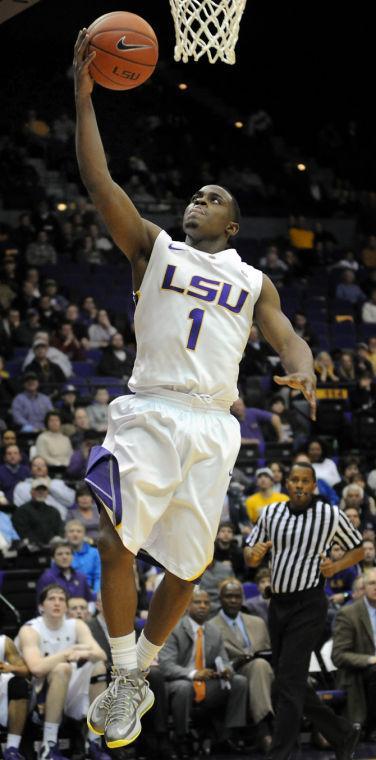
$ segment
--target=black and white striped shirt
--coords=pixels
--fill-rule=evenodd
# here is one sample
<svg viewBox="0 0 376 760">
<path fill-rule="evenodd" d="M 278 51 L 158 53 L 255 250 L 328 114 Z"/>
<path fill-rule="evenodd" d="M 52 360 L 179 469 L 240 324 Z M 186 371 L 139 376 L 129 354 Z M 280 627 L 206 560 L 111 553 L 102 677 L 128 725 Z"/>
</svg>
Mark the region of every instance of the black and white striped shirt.
<svg viewBox="0 0 376 760">
<path fill-rule="evenodd" d="M 259 542 L 272 541 L 272 559 L 271 563 L 272 581 L 272 592 L 277 593 L 288 593 L 310 589 L 318 586 L 320 582 L 320 554 L 327 551 L 334 541 L 341 545 L 347 551 L 356 548 L 362 544 L 362 536 L 354 527 L 342 510 L 319 499 L 314 498 L 309 507 L 305 511 L 294 512 L 289 507 L 289 502 L 275 502 L 264 508 L 257 523 L 246 541 L 247 546 L 252 547 Z"/>
</svg>

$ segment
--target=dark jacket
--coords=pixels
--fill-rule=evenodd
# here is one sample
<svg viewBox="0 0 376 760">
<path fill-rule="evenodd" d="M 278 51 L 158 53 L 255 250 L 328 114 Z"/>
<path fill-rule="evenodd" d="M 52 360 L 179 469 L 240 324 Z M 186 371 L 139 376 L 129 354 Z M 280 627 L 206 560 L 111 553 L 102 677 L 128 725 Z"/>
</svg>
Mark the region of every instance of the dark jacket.
<svg viewBox="0 0 376 760">
<path fill-rule="evenodd" d="M 30 500 L 16 510 L 12 516 L 12 521 L 15 528 L 22 539 L 28 538 L 30 542 L 40 545 L 47 545 L 54 536 L 63 535 L 64 531 L 64 525 L 57 509 L 42 502 Z"/>
</svg>

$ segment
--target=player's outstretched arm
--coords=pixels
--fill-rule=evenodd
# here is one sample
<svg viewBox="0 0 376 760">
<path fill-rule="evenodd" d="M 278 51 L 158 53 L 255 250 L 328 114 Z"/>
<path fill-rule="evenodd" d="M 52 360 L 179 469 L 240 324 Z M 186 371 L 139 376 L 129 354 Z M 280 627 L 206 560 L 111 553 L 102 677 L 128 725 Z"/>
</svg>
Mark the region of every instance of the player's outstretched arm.
<svg viewBox="0 0 376 760">
<path fill-rule="evenodd" d="M 296 334 L 288 318 L 283 314 L 278 293 L 270 279 L 264 273 L 261 293 L 255 307 L 255 320 L 260 330 L 267 341 L 279 355 L 282 363 L 288 374 L 283 377 L 274 376 L 275 382 L 301 391 L 310 404 L 311 418 L 316 419 L 316 378 L 314 373 L 312 353 L 307 343 Z"/>
<path fill-rule="evenodd" d="M 132 262 L 140 257 L 148 259 L 160 229 L 157 225 L 143 219 L 128 196 L 118 184 L 114 182 L 109 172 L 105 154 L 91 98 L 94 82 L 89 72 L 90 63 L 95 58 L 95 53 L 88 54 L 88 36 L 85 28 L 79 33 L 74 50 L 74 67 L 76 114 L 76 152 L 81 177 L 96 207 L 103 218 L 112 237 L 117 245 Z"/>
</svg>

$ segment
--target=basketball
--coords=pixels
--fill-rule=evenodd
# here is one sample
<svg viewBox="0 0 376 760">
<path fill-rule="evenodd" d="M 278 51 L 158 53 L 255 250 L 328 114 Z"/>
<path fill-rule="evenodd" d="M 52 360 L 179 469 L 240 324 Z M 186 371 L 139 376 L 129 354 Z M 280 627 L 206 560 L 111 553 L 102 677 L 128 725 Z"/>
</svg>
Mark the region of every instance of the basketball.
<svg viewBox="0 0 376 760">
<path fill-rule="evenodd" d="M 141 17 L 132 13 L 119 11 L 106 14 L 95 20 L 87 30 L 89 37 L 89 53 L 95 51 L 96 55 L 90 66 L 90 74 L 97 83 L 106 88 L 114 90 L 127 90 L 137 87 L 142 84 L 153 74 L 158 58 L 158 41 L 152 27 Z"/>
</svg>

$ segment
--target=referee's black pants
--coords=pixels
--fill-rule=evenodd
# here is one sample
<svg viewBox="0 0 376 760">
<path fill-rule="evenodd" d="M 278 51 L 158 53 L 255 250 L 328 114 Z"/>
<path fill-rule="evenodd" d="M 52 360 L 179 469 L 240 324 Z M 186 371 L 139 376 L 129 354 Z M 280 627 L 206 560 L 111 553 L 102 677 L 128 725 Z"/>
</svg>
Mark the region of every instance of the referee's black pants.
<svg viewBox="0 0 376 760">
<path fill-rule="evenodd" d="M 292 752 L 300 731 L 301 720 L 303 713 L 310 718 L 315 726 L 334 747 L 340 747 L 351 730 L 350 724 L 344 719 L 339 717 L 319 699 L 314 690 L 307 683 L 311 655 L 313 650 L 321 645 L 326 622 L 327 602 L 323 589 L 315 589 L 287 594 L 273 594 L 270 602 L 269 613 L 269 622 L 275 677 L 276 699 L 276 710 L 273 739 L 270 756 L 273 760 L 286 760 Z"/>
</svg>

